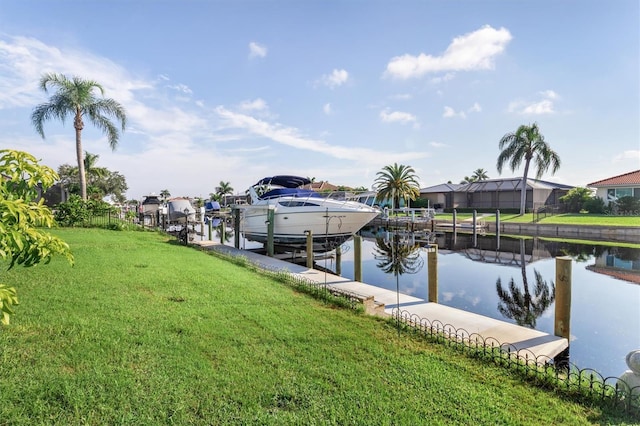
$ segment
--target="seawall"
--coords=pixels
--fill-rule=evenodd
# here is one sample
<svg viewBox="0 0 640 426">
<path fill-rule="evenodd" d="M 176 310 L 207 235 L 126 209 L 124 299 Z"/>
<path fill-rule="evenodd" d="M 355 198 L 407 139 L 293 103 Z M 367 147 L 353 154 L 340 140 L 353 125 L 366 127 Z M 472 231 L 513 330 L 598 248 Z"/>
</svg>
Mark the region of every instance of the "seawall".
<svg viewBox="0 0 640 426">
<path fill-rule="evenodd" d="M 524 223 L 510 223 L 500 223 L 500 233 L 509 234 L 525 235 L 574 239 L 592 240 L 618 242 L 640 244 L 640 226 L 636 227 L 618 227 L 586 225 L 560 225 L 546 224 Z M 484 231 L 492 233 L 496 233 L 496 223 L 486 222 L 484 225 Z"/>
</svg>

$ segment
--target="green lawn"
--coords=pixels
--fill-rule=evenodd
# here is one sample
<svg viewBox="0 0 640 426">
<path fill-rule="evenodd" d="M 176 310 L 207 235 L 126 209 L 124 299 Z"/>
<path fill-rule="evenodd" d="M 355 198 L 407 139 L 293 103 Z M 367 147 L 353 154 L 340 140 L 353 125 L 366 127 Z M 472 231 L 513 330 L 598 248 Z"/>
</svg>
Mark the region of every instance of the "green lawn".
<svg viewBox="0 0 640 426">
<path fill-rule="evenodd" d="M 608 226 L 621 226 L 640 227 L 640 216 L 619 216 L 588 214 L 559 214 L 541 219 L 538 223 L 543 224 L 587 225 Z M 534 213 L 528 213 L 523 215 L 513 214 L 501 214 L 499 219 L 503 222 L 522 223 L 532 223 L 534 220 Z M 477 218 L 486 221 L 495 221 L 495 214 L 484 214 L 478 213 Z M 453 218 L 453 214 L 449 213 L 436 214 L 436 220 L 447 220 L 451 221 Z M 457 221 L 468 220 L 474 216 L 470 213 L 457 213 Z"/>
<path fill-rule="evenodd" d="M 397 332 L 391 323 L 325 304 L 261 274 L 197 250 L 173 244 L 167 237 L 152 232 L 123 232 L 89 229 L 55 230 L 73 249 L 76 261 L 74 268 L 60 259 L 28 269 L 18 268 L 2 274 L 2 281 L 17 286 L 20 302 L 9 326 L 0 330 L 0 424 L 22 425 L 45 424 L 204 424 L 346 424 L 451 425 L 632 424 L 632 420 L 609 408 L 582 404 L 524 382 L 516 373 L 464 355 L 448 347 L 419 340 Z"/>
</svg>

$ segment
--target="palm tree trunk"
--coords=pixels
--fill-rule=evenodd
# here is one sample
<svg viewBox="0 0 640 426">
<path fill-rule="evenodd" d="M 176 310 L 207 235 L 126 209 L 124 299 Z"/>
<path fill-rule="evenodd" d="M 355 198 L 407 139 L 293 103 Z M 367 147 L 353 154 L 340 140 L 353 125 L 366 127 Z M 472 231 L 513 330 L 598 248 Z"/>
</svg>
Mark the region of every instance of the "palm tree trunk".
<svg viewBox="0 0 640 426">
<path fill-rule="evenodd" d="M 85 170 L 84 163 L 82 145 L 81 133 L 83 128 L 83 124 L 81 116 L 79 111 L 77 111 L 74 121 L 74 126 L 76 133 L 76 152 L 78 165 L 78 169 L 81 191 L 81 196 L 83 200 L 87 200 L 87 190 Z"/>
<path fill-rule="evenodd" d="M 526 159 L 525 167 L 522 182 L 521 194 L 520 211 L 520 215 L 524 215 L 525 211 L 526 203 L 527 181 L 528 172 L 530 163 L 530 159 Z"/>
</svg>

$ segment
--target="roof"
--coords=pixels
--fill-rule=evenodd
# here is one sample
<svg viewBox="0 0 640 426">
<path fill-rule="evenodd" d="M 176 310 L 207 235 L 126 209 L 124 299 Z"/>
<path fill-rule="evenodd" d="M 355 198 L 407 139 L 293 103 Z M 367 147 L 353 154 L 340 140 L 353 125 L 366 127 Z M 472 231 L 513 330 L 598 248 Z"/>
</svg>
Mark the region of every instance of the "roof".
<svg viewBox="0 0 640 426">
<path fill-rule="evenodd" d="M 640 185 L 640 170 L 637 170 L 630 172 L 591 183 L 586 186 L 595 187 L 613 186 L 628 185 Z"/>
<path fill-rule="evenodd" d="M 456 190 L 463 185 L 457 184 L 444 183 L 442 184 L 436 185 L 420 189 L 420 193 L 437 193 L 452 192 Z"/>
<path fill-rule="evenodd" d="M 471 192 L 494 191 L 512 191 L 521 189 L 522 178 L 518 177 L 516 178 L 494 179 L 473 182 L 463 185 L 457 189 L 457 192 Z M 573 186 L 546 181 L 531 178 L 527 178 L 527 187 L 534 189 L 545 189 L 552 190 L 556 189 L 565 190 L 569 190 L 573 188 Z"/>
</svg>

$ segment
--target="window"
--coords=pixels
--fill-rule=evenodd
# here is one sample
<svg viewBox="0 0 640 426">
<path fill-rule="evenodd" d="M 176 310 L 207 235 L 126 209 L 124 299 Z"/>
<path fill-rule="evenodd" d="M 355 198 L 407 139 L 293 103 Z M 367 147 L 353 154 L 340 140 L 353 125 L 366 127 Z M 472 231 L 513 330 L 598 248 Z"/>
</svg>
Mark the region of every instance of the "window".
<svg viewBox="0 0 640 426">
<path fill-rule="evenodd" d="M 609 199 L 619 198 L 627 196 L 634 196 L 634 189 L 632 188 L 609 188 L 607 191 L 607 195 Z M 636 193 L 637 195 L 638 191 L 636 188 Z"/>
</svg>

